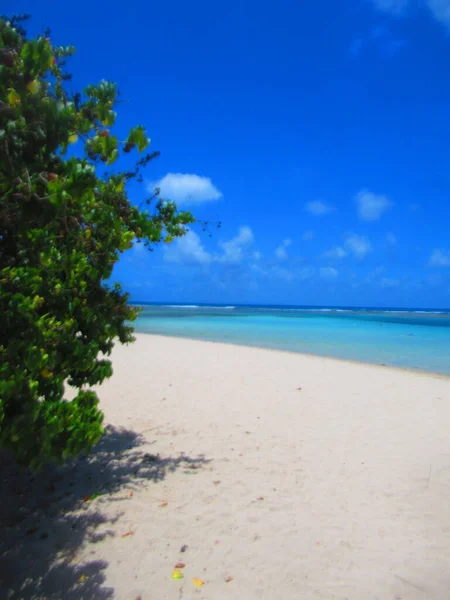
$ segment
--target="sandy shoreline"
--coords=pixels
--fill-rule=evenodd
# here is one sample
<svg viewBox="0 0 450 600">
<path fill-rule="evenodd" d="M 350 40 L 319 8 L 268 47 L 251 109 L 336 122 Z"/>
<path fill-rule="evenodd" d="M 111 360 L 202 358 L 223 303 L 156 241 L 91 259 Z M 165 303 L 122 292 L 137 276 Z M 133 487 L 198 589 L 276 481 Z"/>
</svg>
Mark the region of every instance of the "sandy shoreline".
<svg viewBox="0 0 450 600">
<path fill-rule="evenodd" d="M 356 365 L 362 365 L 366 367 L 385 368 L 402 372 L 417 374 L 421 374 L 450 380 L 450 375 L 442 372 L 410 367 L 394 365 L 390 365 L 386 363 L 382 363 L 378 364 L 373 362 L 361 361 L 348 358 L 343 358 L 325 355 L 316 354 L 304 352 L 298 352 L 294 350 L 276 348 L 232 342 L 211 340 L 200 340 L 197 338 L 172 335 L 152 334 L 153 333 L 142 332 L 133 335 L 141 337 L 149 335 L 153 337 L 175 339 L 179 339 L 196 342 L 200 342 L 204 344 L 216 344 L 230 346 L 246 347 L 250 349 L 263 350 L 269 352 L 292 354 L 302 356 L 309 359 L 318 359 L 326 361 L 348 363 Z"/>
<path fill-rule="evenodd" d="M 2 493 L 3 566 L 0 597 L 25 598 L 153 599 L 320 599 L 383 600 L 448 599 L 450 595 L 450 382 L 447 377 L 263 349 L 141 334 L 132 346 L 114 348 L 114 377 L 99 390 L 109 431 L 92 457 L 56 471 L 50 470 L 34 482 L 10 472 Z M 172 580 L 173 566 L 182 560 L 184 579 Z M 21 593 L 5 595 L 4 589 L 17 590 L 26 573 L 29 581 Z M 195 587 L 193 577 L 206 581 L 203 587 Z M 82 502 L 98 492 L 101 496 Z"/>
</svg>

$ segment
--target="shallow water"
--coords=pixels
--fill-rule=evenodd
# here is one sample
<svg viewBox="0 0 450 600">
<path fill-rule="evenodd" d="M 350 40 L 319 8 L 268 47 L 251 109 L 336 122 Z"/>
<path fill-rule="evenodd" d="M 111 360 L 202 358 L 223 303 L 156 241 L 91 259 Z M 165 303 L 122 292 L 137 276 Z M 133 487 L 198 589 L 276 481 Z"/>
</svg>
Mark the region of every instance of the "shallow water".
<svg viewBox="0 0 450 600">
<path fill-rule="evenodd" d="M 373 309 L 261 306 L 142 305 L 143 310 L 135 323 L 136 331 L 141 332 L 239 344 L 313 354 L 378 364 L 431 371 L 450 375 L 450 311 L 438 310 Z"/>
</svg>

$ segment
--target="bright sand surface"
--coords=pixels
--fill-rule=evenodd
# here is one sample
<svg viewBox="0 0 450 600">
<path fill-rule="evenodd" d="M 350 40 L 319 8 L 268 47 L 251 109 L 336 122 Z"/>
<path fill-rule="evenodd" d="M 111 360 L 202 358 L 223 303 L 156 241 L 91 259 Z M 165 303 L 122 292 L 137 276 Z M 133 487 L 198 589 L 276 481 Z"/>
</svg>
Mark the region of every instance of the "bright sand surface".
<svg viewBox="0 0 450 600">
<path fill-rule="evenodd" d="M 93 457 L 55 472 L 50 470 L 31 483 L 25 475 L 8 478 L 8 497 L 16 507 L 24 504 L 22 522 L 8 522 L 6 542 L 15 539 L 15 548 L 8 552 L 3 584 L 18 589 L 18 579 L 31 578 L 22 593 L 10 597 L 32 597 L 136 600 L 229 599 L 449 600 L 450 596 L 450 378 L 268 350 L 139 334 L 135 344 L 113 350 L 114 376 L 99 389 L 109 430 Z M 183 579 L 171 579 L 175 563 L 184 562 Z M 105 495 L 83 502 L 83 497 L 107 491 Z M 51 566 L 57 552 L 64 560 Z M 206 582 L 195 586 L 194 577 Z"/>
</svg>

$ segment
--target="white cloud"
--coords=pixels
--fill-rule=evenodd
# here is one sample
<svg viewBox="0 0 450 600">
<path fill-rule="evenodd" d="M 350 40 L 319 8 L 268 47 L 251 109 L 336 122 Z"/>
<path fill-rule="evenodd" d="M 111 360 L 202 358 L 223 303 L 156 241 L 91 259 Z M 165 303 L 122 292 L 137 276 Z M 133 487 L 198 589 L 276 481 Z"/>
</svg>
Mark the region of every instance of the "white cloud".
<svg viewBox="0 0 450 600">
<path fill-rule="evenodd" d="M 450 26 L 450 5 L 449 0 L 427 0 L 428 7 L 435 19 L 445 25 Z"/>
<path fill-rule="evenodd" d="M 171 244 L 164 247 L 165 251 L 165 258 L 168 262 L 185 263 L 195 263 L 205 265 L 211 263 L 213 259 L 212 255 L 205 250 L 197 233 L 190 230 L 182 237 L 178 238 Z"/>
<path fill-rule="evenodd" d="M 302 234 L 302 240 L 304 241 L 308 241 L 312 240 L 315 236 L 314 232 L 310 230 L 306 231 Z"/>
<path fill-rule="evenodd" d="M 450 4 L 448 0 L 419 0 L 418 5 L 426 7 L 434 18 L 440 23 L 446 26 L 450 27 Z M 414 8 L 417 4 L 414 0 L 373 0 L 373 4 L 378 10 L 391 13 L 391 14 L 399 16 L 405 14 L 408 8 L 412 7 Z"/>
<path fill-rule="evenodd" d="M 334 279 L 338 276 L 339 272 L 335 268 L 329 267 L 323 267 L 319 269 L 319 271 L 320 277 L 324 279 Z"/>
<path fill-rule="evenodd" d="M 360 259 L 364 258 L 371 249 L 370 241 L 366 237 L 355 234 L 350 234 L 346 237 L 345 244 L 345 248 L 357 258 Z"/>
<path fill-rule="evenodd" d="M 218 257 L 218 260 L 222 262 L 240 262 L 243 257 L 243 252 L 248 246 L 252 244 L 254 240 L 254 236 L 251 228 L 247 226 L 240 227 L 238 235 L 227 242 L 220 242 L 220 245 L 224 252 L 223 255 Z"/>
<path fill-rule="evenodd" d="M 332 259 L 340 259 L 345 258 L 348 254 L 348 252 L 343 248 L 339 246 L 335 246 L 330 249 L 323 254 L 324 257 Z"/>
<path fill-rule="evenodd" d="M 358 208 L 359 217 L 363 220 L 368 221 L 375 221 L 379 219 L 385 211 L 389 209 L 392 204 L 386 196 L 374 194 L 368 190 L 361 190 L 355 198 Z"/>
<path fill-rule="evenodd" d="M 262 258 L 262 254 L 258 251 L 255 251 L 253 254 L 253 259 L 256 260 L 260 260 Z"/>
<path fill-rule="evenodd" d="M 238 233 L 232 240 L 219 242 L 222 252 L 215 253 L 211 253 L 206 250 L 203 245 L 200 236 L 195 232 L 190 230 L 183 236 L 177 239 L 169 245 L 164 246 L 164 257 L 166 261 L 178 263 L 207 265 L 213 263 L 236 263 L 241 262 L 244 257 L 244 252 L 254 242 L 254 236 L 251 228 L 247 226 L 239 227 Z M 254 252 L 252 256 L 254 260 L 259 260 L 261 256 L 260 252 Z"/>
<path fill-rule="evenodd" d="M 443 267 L 450 267 L 450 252 L 444 251 L 436 249 L 432 253 L 429 262 L 430 266 Z"/>
<path fill-rule="evenodd" d="M 344 246 L 335 246 L 323 253 L 322 257 L 334 260 L 340 260 L 345 258 L 350 255 L 352 255 L 358 259 L 362 259 L 371 249 L 370 241 L 366 237 L 351 233 L 347 235 L 344 242 Z"/>
<path fill-rule="evenodd" d="M 308 202 L 305 206 L 306 211 L 315 216 L 322 216 L 331 212 L 335 209 L 333 206 L 324 202 L 320 200 L 317 200 Z"/>
<path fill-rule="evenodd" d="M 186 204 L 197 205 L 220 199 L 223 195 L 213 184 L 210 178 L 201 176 L 194 174 L 168 173 L 163 178 L 158 181 L 150 183 L 148 187 L 152 191 L 156 188 L 160 188 L 160 194 L 163 199 L 168 200 L 172 200 L 179 205 Z"/>
<path fill-rule="evenodd" d="M 393 246 L 397 244 L 397 240 L 396 236 L 392 232 L 388 232 L 386 235 L 386 241 L 388 245 Z"/>
<path fill-rule="evenodd" d="M 292 244 L 292 240 L 288 238 L 284 240 L 283 240 L 282 244 L 278 247 L 277 247 L 275 251 L 275 255 L 278 259 L 282 260 L 286 260 L 288 258 L 288 254 L 286 248 L 290 245 Z"/>
</svg>

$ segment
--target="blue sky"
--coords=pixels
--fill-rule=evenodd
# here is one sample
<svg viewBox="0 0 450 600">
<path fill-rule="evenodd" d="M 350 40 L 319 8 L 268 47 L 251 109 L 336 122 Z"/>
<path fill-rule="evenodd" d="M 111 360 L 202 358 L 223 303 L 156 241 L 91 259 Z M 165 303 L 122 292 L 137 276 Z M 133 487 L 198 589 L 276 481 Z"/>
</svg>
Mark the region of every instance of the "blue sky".
<svg viewBox="0 0 450 600">
<path fill-rule="evenodd" d="M 149 253 L 139 246 L 123 255 L 114 274 L 137 300 L 155 301 L 440 307 L 450 307 L 450 0 L 246 0 L 238 1 L 174 0 L 121 3 L 81 0 L 75 4 L 14 0 L 5 12 L 32 12 L 31 34 L 50 25 L 54 43 L 73 43 L 78 50 L 70 65 L 76 87 L 105 78 L 118 82 L 124 102 L 119 106 L 118 133 L 137 123 L 146 124 L 153 148 L 161 151 L 161 157 L 148 167 L 146 187 L 159 184 L 164 196 L 193 211 L 199 220 L 222 221 L 222 229 L 193 227 L 186 237 Z M 141 201 L 146 189 L 131 189 L 132 201 Z"/>
</svg>

